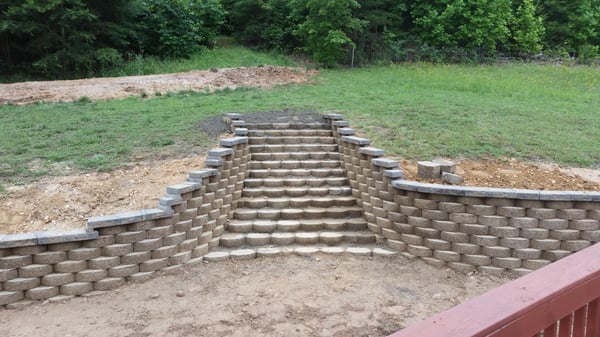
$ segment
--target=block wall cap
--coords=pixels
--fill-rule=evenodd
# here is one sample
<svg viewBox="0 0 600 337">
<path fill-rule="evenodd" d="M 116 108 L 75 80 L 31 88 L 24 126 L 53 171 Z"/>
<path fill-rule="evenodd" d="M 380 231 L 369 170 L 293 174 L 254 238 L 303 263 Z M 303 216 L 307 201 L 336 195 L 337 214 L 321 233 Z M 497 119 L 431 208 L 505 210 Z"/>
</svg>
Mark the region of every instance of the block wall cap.
<svg viewBox="0 0 600 337">
<path fill-rule="evenodd" d="M 381 158 L 375 158 L 371 161 L 374 166 L 377 166 L 391 169 L 396 168 L 397 168 L 399 164 L 398 161 L 389 159 Z"/>
<path fill-rule="evenodd" d="M 87 227 L 89 229 L 108 227 L 121 225 L 150 220 L 165 218 L 173 215 L 173 211 L 171 211 L 156 208 L 152 209 L 147 209 L 136 211 L 122 213 L 110 215 L 93 217 L 88 220 Z"/>
<path fill-rule="evenodd" d="M 546 191 L 538 190 L 516 189 L 491 188 L 483 187 L 459 186 L 452 186 L 440 184 L 434 184 L 417 182 L 405 180 L 393 180 L 392 186 L 398 189 L 425 193 L 442 194 L 457 196 L 497 198 L 549 201 L 600 201 L 600 192 L 572 191 Z"/>
<path fill-rule="evenodd" d="M 209 177 L 218 175 L 218 170 L 216 169 L 201 169 L 203 170 L 199 170 L 193 171 L 189 173 L 189 177 L 193 179 L 200 179 L 207 178 Z"/>
<path fill-rule="evenodd" d="M 248 142 L 248 137 L 234 137 L 232 138 L 224 139 L 220 141 L 220 145 L 224 147 L 232 147 L 236 145 L 243 144 L 247 144 Z"/>
<path fill-rule="evenodd" d="M 387 177 L 395 179 L 398 179 L 403 177 L 403 171 L 399 169 L 394 169 L 396 170 L 384 170 L 383 173 L 384 176 Z"/>
<path fill-rule="evenodd" d="M 242 115 L 239 113 L 225 113 L 225 116 L 232 119 L 233 120 L 237 120 L 241 119 Z"/>
<path fill-rule="evenodd" d="M 343 118 L 344 118 L 342 114 L 337 114 L 333 113 L 331 114 L 327 114 L 323 115 L 323 118 L 333 120 L 343 120 Z"/>
<path fill-rule="evenodd" d="M 208 155 L 208 157 L 219 157 L 217 158 L 224 157 L 230 155 L 231 155 L 234 153 L 233 149 L 229 148 L 218 148 L 220 149 L 215 149 L 209 150 Z"/>
<path fill-rule="evenodd" d="M 372 156 L 378 156 L 376 157 L 382 156 L 386 153 L 385 152 L 384 150 L 372 147 L 363 147 L 359 149 L 359 153 Z"/>
<path fill-rule="evenodd" d="M 339 134 L 344 135 L 353 135 L 355 134 L 355 130 L 351 128 L 338 128 L 337 131 Z"/>
<path fill-rule="evenodd" d="M 57 232 L 47 231 L 30 233 L 14 234 L 6 234 L 0 235 L 0 248 L 11 248 L 59 243 L 90 240 L 97 239 L 99 235 L 97 231 L 89 231 L 85 229 L 78 229 L 65 232 Z"/>
<path fill-rule="evenodd" d="M 180 195 L 186 193 L 192 192 L 201 188 L 201 184 L 194 182 L 184 182 L 179 184 L 173 185 L 167 187 L 167 194 L 174 195 Z"/>
<path fill-rule="evenodd" d="M 353 144 L 362 145 L 368 145 L 372 142 L 368 139 L 362 138 L 361 137 L 349 136 L 345 136 L 341 139 L 345 142 Z"/>
</svg>

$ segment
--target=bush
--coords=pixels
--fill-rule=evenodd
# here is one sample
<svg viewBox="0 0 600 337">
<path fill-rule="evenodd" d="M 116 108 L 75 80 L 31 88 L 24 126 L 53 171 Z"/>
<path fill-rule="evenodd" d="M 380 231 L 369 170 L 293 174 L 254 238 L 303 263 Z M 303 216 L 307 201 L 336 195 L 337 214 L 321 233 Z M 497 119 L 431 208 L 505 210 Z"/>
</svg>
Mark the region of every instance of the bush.
<svg viewBox="0 0 600 337">
<path fill-rule="evenodd" d="M 579 47 L 577 57 L 577 61 L 582 64 L 587 65 L 593 64 L 598 58 L 599 47 L 588 44 L 586 44 Z"/>
</svg>

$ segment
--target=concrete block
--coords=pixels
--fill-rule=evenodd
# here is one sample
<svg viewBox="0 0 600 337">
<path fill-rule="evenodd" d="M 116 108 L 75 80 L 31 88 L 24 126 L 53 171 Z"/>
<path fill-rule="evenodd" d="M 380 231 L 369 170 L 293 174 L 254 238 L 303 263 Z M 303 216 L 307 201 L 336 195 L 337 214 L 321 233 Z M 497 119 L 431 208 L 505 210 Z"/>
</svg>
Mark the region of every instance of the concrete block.
<svg viewBox="0 0 600 337">
<path fill-rule="evenodd" d="M 454 185 L 459 185 L 463 183 L 463 177 L 459 175 L 447 172 L 442 172 L 441 175 L 441 180 L 444 182 Z"/>
<path fill-rule="evenodd" d="M 437 164 L 430 161 L 419 161 L 417 164 L 417 175 L 419 178 L 431 180 L 432 179 L 439 179 L 441 174 L 441 165 Z"/>
<path fill-rule="evenodd" d="M 77 296 L 89 292 L 93 290 L 93 284 L 90 282 L 75 282 L 67 284 L 61 286 L 60 288 L 60 292 L 62 295 L 73 296 Z"/>
<path fill-rule="evenodd" d="M 440 171 L 452 174 L 455 173 L 456 168 L 456 164 L 452 161 L 444 159 L 436 159 L 432 161 L 435 165 L 436 164 L 440 165 Z"/>
</svg>

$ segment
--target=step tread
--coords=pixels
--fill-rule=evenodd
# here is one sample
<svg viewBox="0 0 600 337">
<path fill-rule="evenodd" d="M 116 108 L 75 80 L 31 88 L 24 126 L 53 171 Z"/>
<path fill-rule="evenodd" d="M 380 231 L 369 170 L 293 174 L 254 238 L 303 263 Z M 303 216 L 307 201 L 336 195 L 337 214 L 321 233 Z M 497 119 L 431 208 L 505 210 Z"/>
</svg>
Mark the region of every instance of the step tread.
<svg viewBox="0 0 600 337">
<path fill-rule="evenodd" d="M 242 197 L 272 197 L 276 198 L 288 196 L 291 197 L 314 196 L 339 195 L 347 196 L 352 194 L 352 189 L 348 186 L 339 186 L 323 185 L 319 187 L 312 187 L 308 186 L 296 187 L 246 187 L 242 190 Z"/>
<path fill-rule="evenodd" d="M 326 218 L 324 219 L 312 219 L 280 220 L 259 219 L 251 220 L 233 220 L 229 222 L 227 229 L 229 233 L 264 233 L 287 232 L 301 231 L 308 232 L 331 231 L 335 232 L 360 231 L 368 231 L 368 223 L 362 218 Z"/>
<path fill-rule="evenodd" d="M 391 257 L 399 254 L 398 252 L 378 244 L 344 244 L 337 246 L 315 245 L 289 245 L 274 247 L 270 246 L 258 247 L 243 246 L 230 249 L 219 246 L 204 256 L 203 260 L 209 262 L 214 262 L 232 259 L 251 259 L 259 257 L 272 257 L 293 254 L 303 256 L 311 256 L 321 254 L 365 256 L 366 257 Z"/>
<path fill-rule="evenodd" d="M 250 179 L 257 178 L 280 178 L 303 177 L 319 177 L 340 176 L 345 176 L 345 170 L 341 168 L 337 167 L 338 168 L 309 168 L 287 169 L 252 169 L 248 170 L 248 176 Z"/>
</svg>

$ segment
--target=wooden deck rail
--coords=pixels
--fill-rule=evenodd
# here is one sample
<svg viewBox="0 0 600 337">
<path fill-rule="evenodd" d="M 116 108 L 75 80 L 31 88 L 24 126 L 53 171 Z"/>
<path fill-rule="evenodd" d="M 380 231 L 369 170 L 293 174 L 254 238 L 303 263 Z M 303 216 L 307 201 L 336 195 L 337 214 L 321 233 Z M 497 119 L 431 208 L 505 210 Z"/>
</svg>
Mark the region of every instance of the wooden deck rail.
<svg viewBox="0 0 600 337">
<path fill-rule="evenodd" d="M 529 274 L 492 290 L 482 295 L 393 334 L 389 337 L 473 337 L 478 336 L 501 337 L 600 337 L 600 243 L 560 260 Z"/>
</svg>

